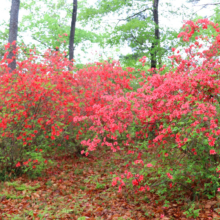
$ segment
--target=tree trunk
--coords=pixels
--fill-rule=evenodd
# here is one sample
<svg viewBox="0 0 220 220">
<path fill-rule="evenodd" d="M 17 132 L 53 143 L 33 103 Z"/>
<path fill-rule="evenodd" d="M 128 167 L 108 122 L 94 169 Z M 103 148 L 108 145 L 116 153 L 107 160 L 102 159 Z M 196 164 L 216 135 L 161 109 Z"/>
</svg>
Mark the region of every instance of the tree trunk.
<svg viewBox="0 0 220 220">
<path fill-rule="evenodd" d="M 71 27 L 69 41 L 69 60 L 71 61 L 74 57 L 74 45 L 75 29 L 76 24 L 77 10 L 77 0 L 73 0 L 73 9 L 72 16 Z"/>
<path fill-rule="evenodd" d="M 153 43 L 152 41 L 151 52 L 151 68 L 156 68 L 157 66 L 157 51 L 156 51 L 159 44 L 160 37 L 159 26 L 159 17 L 158 12 L 159 0 L 153 0 L 153 18 L 155 25 L 155 38 Z"/>
<path fill-rule="evenodd" d="M 18 29 L 18 20 L 19 12 L 20 0 L 12 0 L 12 2 L 10 14 L 10 21 L 9 36 L 9 40 L 8 40 L 11 45 L 14 41 L 14 44 L 10 46 L 9 54 L 7 58 L 10 59 L 12 59 L 14 56 L 13 62 L 12 62 L 7 66 L 10 68 L 9 72 L 11 73 L 15 68 L 16 70 L 16 54 L 15 54 L 12 52 L 16 50 L 16 45 Z"/>
</svg>

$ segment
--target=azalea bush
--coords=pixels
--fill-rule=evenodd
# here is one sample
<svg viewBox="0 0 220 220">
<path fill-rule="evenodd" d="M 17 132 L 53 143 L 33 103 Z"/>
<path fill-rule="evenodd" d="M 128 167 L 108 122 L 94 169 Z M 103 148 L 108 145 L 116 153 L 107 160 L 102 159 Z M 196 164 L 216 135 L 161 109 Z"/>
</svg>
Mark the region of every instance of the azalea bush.
<svg viewBox="0 0 220 220">
<path fill-rule="evenodd" d="M 49 149 L 49 145 L 52 144 L 56 136 L 60 136 L 63 128 L 61 112 L 62 106 L 60 106 L 58 102 L 62 102 L 62 95 L 57 99 L 57 94 L 62 91 L 62 87 L 55 81 L 55 74 L 52 78 L 50 75 L 51 65 L 33 63 L 34 56 L 22 62 L 18 62 L 18 69 L 11 74 L 6 73 L 8 72 L 6 64 L 4 65 L 5 59 L 2 62 L 3 71 L 2 69 L 0 78 L 1 84 L 0 91 L 2 99 L 1 100 L 1 124 L 0 128 L 1 134 L 1 141 L 0 154 L 2 159 L 1 162 L 1 170 L 10 170 L 16 167 L 19 169 L 23 166 L 28 166 L 32 163 L 32 159 L 28 154 L 33 151 L 40 145 L 43 150 Z M 58 80 L 59 77 L 59 73 L 54 71 Z M 36 169 L 35 164 L 31 168 Z"/>
<path fill-rule="evenodd" d="M 178 35 L 186 42 L 192 37 L 195 32 L 199 32 L 201 28 L 205 29 L 211 26 L 216 30 L 216 34 L 209 39 L 205 36 L 200 36 L 190 47 L 185 49 L 184 59 L 177 50 L 173 49 L 175 53 L 171 58 L 173 63 L 173 68 L 167 73 L 163 75 L 156 75 L 147 78 L 146 83 L 138 91 L 138 93 L 133 96 L 138 103 L 142 102 L 141 108 L 136 108 L 137 113 L 137 119 L 143 128 L 139 130 L 140 137 L 143 141 L 143 136 L 148 133 L 146 129 L 153 123 L 157 122 L 158 126 L 155 131 L 156 138 L 148 138 L 144 142 L 146 148 L 152 149 L 153 158 L 152 162 L 147 159 L 143 159 L 143 169 L 141 170 L 142 178 L 134 180 L 134 185 L 141 186 L 139 190 L 150 189 L 150 188 L 160 194 L 166 193 L 173 190 L 187 191 L 191 193 L 192 199 L 199 198 L 205 193 L 208 197 L 214 196 L 216 191 L 219 187 L 219 136 L 220 132 L 219 127 L 219 58 L 220 38 L 218 25 L 205 19 L 195 22 L 189 21 L 184 26 L 184 31 Z M 141 161 L 135 161 L 135 163 L 141 163 Z"/>
<path fill-rule="evenodd" d="M 109 101 L 104 107 L 100 106 L 94 106 L 95 114 L 89 117 L 93 122 L 93 126 L 89 128 L 99 134 L 107 134 L 100 145 L 104 146 L 109 146 L 114 151 L 119 151 L 124 144 L 124 149 L 128 150 L 128 154 L 139 155 L 136 161 L 133 156 L 133 163 L 129 163 L 130 168 L 120 175 L 114 178 L 112 185 L 119 185 L 119 193 L 130 182 L 135 189 L 140 191 L 151 190 L 156 192 L 160 195 L 174 190 L 185 191 L 190 193 L 192 199 L 199 198 L 205 194 L 209 197 L 214 196 L 219 186 L 219 136 L 220 132 L 219 125 L 219 57 L 220 41 L 219 26 L 206 19 L 202 19 L 195 22 L 189 21 L 183 26 L 184 31 L 180 33 L 178 37 L 187 42 L 195 33 L 200 31 L 201 28 L 206 29 L 210 26 L 216 31 L 209 40 L 207 36 L 202 36 L 196 37 L 196 41 L 183 51 L 182 56 L 180 51 L 176 51 L 173 47 L 174 54 L 171 57 L 173 67 L 169 71 L 164 74 L 160 74 L 164 67 L 159 70 L 148 70 L 159 73 L 151 76 L 142 75 L 140 82 L 140 88 L 136 91 L 131 91 L 122 95 L 119 93 L 108 97 L 102 96 L 101 99 Z M 101 140 L 97 137 L 92 140 L 85 140 L 80 143 L 88 147 L 86 152 L 95 150 Z M 122 137 L 127 137 L 119 146 L 118 139 Z M 112 142 L 108 141 L 106 137 L 111 138 Z M 102 122 L 108 122 L 107 126 Z M 145 59 L 139 60 L 144 63 Z"/>
<path fill-rule="evenodd" d="M 0 92 L 2 98 L 0 104 L 0 129 L 1 141 L 0 146 L 1 170 L 17 168 L 29 172 L 42 163 L 46 165 L 48 161 L 43 159 L 41 152 L 52 152 L 56 149 L 66 150 L 67 153 L 79 152 L 88 156 L 92 150 L 102 151 L 106 148 L 110 148 L 114 152 L 127 151 L 127 169 L 113 178 L 112 186 L 119 185 L 119 193 L 126 186 L 130 187 L 135 191 L 154 191 L 160 195 L 178 191 L 190 193 L 192 199 L 199 198 L 204 195 L 210 197 L 214 196 L 219 187 L 219 136 L 220 132 L 219 125 L 219 59 L 220 37 L 218 24 L 213 23 L 206 19 L 196 21 L 187 21 L 178 37 L 187 42 L 196 34 L 196 40 L 189 47 L 179 51 L 173 48 L 173 54 L 170 58 L 172 67 L 168 72 L 164 65 L 160 70 L 152 69 L 147 72 L 139 70 L 141 77 L 137 78 L 132 75 L 134 68 L 129 68 L 125 71 L 117 61 L 98 63 L 94 65 L 89 65 L 73 74 L 71 63 L 65 58 L 65 54 L 48 51 L 40 62 L 33 55 L 26 60 L 18 63 L 18 67 L 12 74 L 8 73 L 5 57 L 1 63 Z M 216 31 L 211 38 L 204 36 L 198 36 L 199 31 L 210 27 Z M 140 61 L 145 66 L 147 58 L 143 57 Z M 42 171 L 42 165 L 38 168 Z"/>
<path fill-rule="evenodd" d="M 16 172 L 37 171 L 38 168 L 42 170 L 42 162 L 46 165 L 48 161 L 42 159 L 41 153 L 52 152 L 57 148 L 68 153 L 81 152 L 82 148 L 81 141 L 87 138 L 94 138 L 94 132 L 89 130 L 92 122 L 86 118 L 95 113 L 91 106 L 99 105 L 104 106 L 105 102 L 99 98 L 101 93 L 107 96 L 110 96 L 124 89 L 128 88 L 129 80 L 126 72 L 119 68 L 113 70 L 113 65 L 97 63 L 96 66 L 92 66 L 81 70 L 74 75 L 71 69 L 71 63 L 65 58 L 65 54 L 60 54 L 56 52 L 47 51 L 40 62 L 39 58 L 34 56 L 34 51 L 31 51 L 32 55 L 26 60 L 17 63 L 17 69 L 10 74 L 7 67 L 7 63 L 12 61 L 7 59 L 7 53 L 1 62 L 0 93 L 1 97 L 0 106 L 0 133 L 1 137 L 0 144 L 0 156 L 1 160 L 0 167 L 3 173 L 2 175 L 15 169 Z M 85 121 L 81 122 L 76 119 L 81 116 Z M 36 158 L 36 152 L 40 153 Z M 9 46 L 10 45 L 6 45 L 6 50 Z"/>
</svg>

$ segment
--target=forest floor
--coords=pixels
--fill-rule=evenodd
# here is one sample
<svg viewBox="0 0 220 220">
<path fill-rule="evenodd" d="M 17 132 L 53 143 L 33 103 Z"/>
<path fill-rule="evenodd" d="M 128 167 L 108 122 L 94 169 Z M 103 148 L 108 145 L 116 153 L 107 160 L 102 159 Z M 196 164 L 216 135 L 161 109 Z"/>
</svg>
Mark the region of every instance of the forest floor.
<svg viewBox="0 0 220 220">
<path fill-rule="evenodd" d="M 112 172 L 120 174 L 126 170 L 125 163 L 123 156 L 117 157 L 110 151 L 106 151 L 100 156 L 97 151 L 91 156 L 86 157 L 66 156 L 55 157 L 56 165 L 47 169 L 44 175 L 36 179 L 32 180 L 24 176 L 15 179 L 9 182 L 2 182 L 0 185 L 0 219 L 19 219 L 23 220 L 28 219 L 49 219 L 100 220 L 130 220 L 161 219 L 166 220 L 171 219 L 220 219 L 220 215 L 218 215 L 219 207 L 219 203 L 216 199 L 194 202 L 197 207 L 200 211 L 199 217 L 195 218 L 191 217 L 187 217 L 183 214 L 187 209 L 187 203 L 169 202 L 150 192 L 139 192 L 136 194 L 131 190 L 123 189 L 121 193 L 118 193 L 118 188 L 111 185 L 112 181 Z"/>
</svg>

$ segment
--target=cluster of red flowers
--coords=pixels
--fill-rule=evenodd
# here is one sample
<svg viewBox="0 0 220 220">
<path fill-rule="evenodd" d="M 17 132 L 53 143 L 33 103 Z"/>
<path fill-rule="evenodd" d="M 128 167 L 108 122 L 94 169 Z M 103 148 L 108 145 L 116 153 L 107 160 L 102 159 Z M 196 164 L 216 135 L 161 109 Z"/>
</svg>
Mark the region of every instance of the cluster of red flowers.
<svg viewBox="0 0 220 220">
<path fill-rule="evenodd" d="M 201 52 L 202 45 L 197 41 L 185 50 L 187 58 L 182 58 L 178 51 L 170 57 L 172 61 L 172 68 L 162 75 L 157 74 L 147 77 L 143 74 L 140 79 L 140 88 L 135 92 L 129 83 L 136 78 L 129 73 L 134 70 L 128 67 L 128 71 L 124 71 L 116 61 L 111 64 L 107 62 L 101 63 L 79 70 L 74 75 L 68 69 L 71 65 L 64 55 L 47 51 L 45 55 L 45 60 L 38 64 L 33 56 L 22 62 L 18 62 L 18 69 L 12 74 L 7 74 L 7 66 L 1 65 L 0 90 L 1 99 L 0 104 L 0 133 L 4 144 L 11 142 L 16 149 L 22 149 L 21 154 L 25 156 L 25 152 L 36 148 L 33 143 L 39 142 L 43 145 L 53 146 L 58 139 L 59 143 L 72 140 L 82 144 L 85 148 L 81 152 L 86 154 L 97 149 L 97 146 L 109 147 L 115 152 L 124 147 L 130 156 L 136 156 L 136 151 L 128 149 L 134 142 L 131 132 L 131 128 L 135 129 L 136 138 L 142 140 L 148 148 L 154 149 L 155 154 L 159 159 L 172 160 L 173 151 L 180 151 L 195 158 L 202 157 L 208 161 L 215 154 L 219 153 L 218 145 L 215 144 L 219 134 L 219 114 L 218 110 L 220 89 L 219 77 L 220 71 L 220 63 L 218 58 L 220 47 L 219 26 L 206 19 L 196 21 L 188 21 L 184 26 L 184 31 L 178 35 L 188 42 L 195 32 L 199 32 L 200 28 L 206 29 L 211 25 L 216 31 L 216 37 L 212 36 L 212 43 Z M 144 176 L 129 172 L 125 175 L 117 178 L 112 182 L 113 187 L 119 182 L 119 192 L 125 184 L 123 178 L 132 179 L 132 184 L 141 190 L 149 189 L 149 185 L 141 186 Z M 137 160 L 134 159 L 134 166 L 150 169 L 154 169 L 154 162 L 150 163 L 147 158 L 143 159 L 140 151 Z M 181 169 L 175 167 L 170 173 L 164 172 L 164 176 L 171 181 L 175 180 L 174 173 Z M 171 150 L 168 145 L 170 138 L 174 144 Z M 146 56 L 139 60 L 145 65 Z M 23 161 L 18 161 L 15 166 L 20 167 Z M 201 40 L 206 41 L 207 37 L 199 36 Z M 27 166 L 27 161 L 24 157 L 23 164 Z M 171 50 L 175 53 L 175 47 Z M 3 59 L 2 64 L 7 60 Z M 199 59 L 203 60 L 199 64 Z"/>
</svg>

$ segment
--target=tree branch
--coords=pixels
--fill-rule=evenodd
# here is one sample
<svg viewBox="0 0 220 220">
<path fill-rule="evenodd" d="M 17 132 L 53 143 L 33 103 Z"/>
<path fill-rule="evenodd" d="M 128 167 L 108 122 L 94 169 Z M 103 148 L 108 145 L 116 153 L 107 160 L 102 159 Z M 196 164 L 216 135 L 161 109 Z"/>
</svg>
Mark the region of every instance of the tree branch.
<svg viewBox="0 0 220 220">
<path fill-rule="evenodd" d="M 127 17 L 128 18 L 118 19 L 118 21 L 115 27 L 117 27 L 117 25 L 118 25 L 120 21 L 124 21 L 129 19 L 130 18 L 134 17 L 139 14 L 140 14 L 145 11 L 148 10 L 152 10 L 150 8 L 146 8 L 132 15 Z"/>
<path fill-rule="evenodd" d="M 127 17 L 128 18 L 123 19 L 119 19 L 119 21 L 121 21 L 126 20 L 135 16 L 142 13 L 143 12 L 147 10 L 152 10 L 150 8 L 147 8 L 143 9 L 143 10 L 136 13 L 132 15 Z"/>
<path fill-rule="evenodd" d="M 32 38 L 45 46 L 49 48 L 49 46 L 45 43 L 39 40 L 33 36 L 32 37 Z"/>
<path fill-rule="evenodd" d="M 202 6 L 200 9 L 195 12 L 196 13 L 201 10 L 207 6 L 213 5 L 217 5 L 220 4 L 220 2 L 218 3 L 210 3 L 199 5 L 196 6 Z"/>
<path fill-rule="evenodd" d="M 220 2 L 218 3 L 208 3 L 200 5 L 196 5 L 199 6 L 205 6 L 212 5 L 216 5 L 220 4 Z"/>
</svg>

